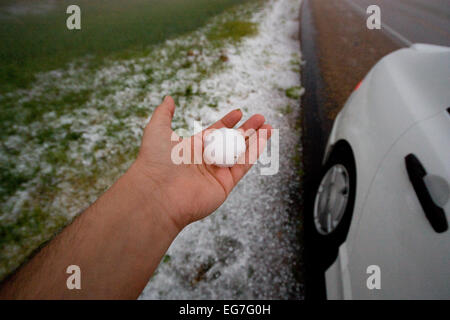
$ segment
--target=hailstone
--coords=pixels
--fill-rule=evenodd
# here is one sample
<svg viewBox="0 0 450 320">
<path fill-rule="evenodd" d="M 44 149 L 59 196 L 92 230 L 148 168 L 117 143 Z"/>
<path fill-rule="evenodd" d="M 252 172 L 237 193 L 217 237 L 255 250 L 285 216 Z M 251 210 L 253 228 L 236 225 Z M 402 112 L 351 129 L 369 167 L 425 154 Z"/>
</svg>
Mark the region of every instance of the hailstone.
<svg viewBox="0 0 450 320">
<path fill-rule="evenodd" d="M 244 137 L 241 132 L 235 129 L 221 128 L 211 132 L 205 137 L 203 158 L 207 164 L 213 164 L 220 167 L 232 167 L 246 150 L 246 146 Z"/>
</svg>

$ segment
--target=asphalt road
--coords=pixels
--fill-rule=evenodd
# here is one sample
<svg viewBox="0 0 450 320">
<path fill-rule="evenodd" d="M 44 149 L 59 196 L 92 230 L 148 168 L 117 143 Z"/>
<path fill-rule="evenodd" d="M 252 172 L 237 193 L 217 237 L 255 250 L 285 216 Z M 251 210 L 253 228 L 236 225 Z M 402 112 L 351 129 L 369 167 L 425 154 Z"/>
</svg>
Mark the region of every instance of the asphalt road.
<svg viewBox="0 0 450 320">
<path fill-rule="evenodd" d="M 450 0 L 343 0 L 339 1 L 321 0 L 303 0 L 301 15 L 301 45 L 302 55 L 306 63 L 302 69 L 302 81 L 306 91 L 302 98 L 302 119 L 303 131 L 302 135 L 304 170 L 303 188 L 304 192 L 305 294 L 305 299 L 326 299 L 324 272 L 334 257 L 327 257 L 310 230 L 314 227 L 312 219 L 312 209 L 316 186 L 321 175 L 321 166 L 324 148 L 334 119 L 355 87 L 379 59 L 395 50 L 409 46 L 413 43 L 427 43 L 450 46 Z M 382 30 L 369 30 L 366 26 L 366 8 L 372 4 L 380 5 Z"/>
<path fill-rule="evenodd" d="M 428 43 L 432 44 L 450 46 L 450 0 L 345 0 L 352 8 L 358 11 L 362 14 L 366 15 L 366 8 L 370 5 L 374 4 L 379 6 L 381 10 L 381 17 L 382 27 L 388 36 L 400 41 L 402 44 L 407 46 L 412 43 Z"/>
</svg>

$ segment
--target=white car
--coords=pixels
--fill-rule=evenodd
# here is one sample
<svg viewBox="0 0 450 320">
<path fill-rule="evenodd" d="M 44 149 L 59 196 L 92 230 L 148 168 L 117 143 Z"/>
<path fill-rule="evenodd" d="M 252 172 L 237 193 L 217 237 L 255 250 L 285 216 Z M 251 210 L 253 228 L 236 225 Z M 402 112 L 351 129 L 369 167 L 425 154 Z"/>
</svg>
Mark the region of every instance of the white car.
<svg viewBox="0 0 450 320">
<path fill-rule="evenodd" d="M 316 192 L 313 213 L 315 232 L 327 245 L 336 247 L 337 258 L 325 272 L 327 299 L 450 299 L 450 233 L 448 226 L 450 213 L 450 48 L 421 44 L 416 44 L 408 48 L 399 50 L 385 57 L 375 65 L 350 97 L 334 122 L 325 153 L 323 174 Z"/>
</svg>

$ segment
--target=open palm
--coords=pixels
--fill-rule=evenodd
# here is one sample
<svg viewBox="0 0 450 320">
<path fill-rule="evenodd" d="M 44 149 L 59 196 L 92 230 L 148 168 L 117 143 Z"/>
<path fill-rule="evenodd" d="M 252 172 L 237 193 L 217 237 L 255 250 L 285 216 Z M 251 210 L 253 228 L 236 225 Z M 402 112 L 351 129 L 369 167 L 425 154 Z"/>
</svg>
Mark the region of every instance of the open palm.
<svg viewBox="0 0 450 320">
<path fill-rule="evenodd" d="M 152 183 L 156 184 L 159 191 L 159 200 L 167 212 L 180 227 L 209 215 L 223 203 L 233 188 L 252 166 L 248 158 L 254 159 L 261 154 L 271 133 L 271 125 L 264 124 L 265 120 L 262 115 L 253 115 L 239 128 L 247 132 L 254 130 L 257 139 L 246 138 L 247 147 L 250 140 L 259 143 L 254 149 L 257 154 L 250 157 L 249 152 L 252 148 L 247 148 L 244 164 L 237 164 L 229 168 L 219 167 L 207 164 L 203 161 L 198 164 L 175 164 L 170 157 L 174 146 L 180 143 L 192 145 L 192 158 L 194 154 L 201 158 L 203 146 L 204 131 L 191 137 L 172 142 L 174 134 L 171 128 L 171 123 L 175 109 L 175 105 L 172 97 L 166 97 L 161 105 L 156 108 L 149 123 L 145 129 L 140 153 L 136 162 L 140 164 L 143 174 L 147 174 Z M 239 110 L 234 110 L 215 123 L 207 129 L 218 129 L 223 127 L 232 128 L 240 121 L 243 113 Z M 265 129 L 267 134 L 261 134 Z"/>
</svg>

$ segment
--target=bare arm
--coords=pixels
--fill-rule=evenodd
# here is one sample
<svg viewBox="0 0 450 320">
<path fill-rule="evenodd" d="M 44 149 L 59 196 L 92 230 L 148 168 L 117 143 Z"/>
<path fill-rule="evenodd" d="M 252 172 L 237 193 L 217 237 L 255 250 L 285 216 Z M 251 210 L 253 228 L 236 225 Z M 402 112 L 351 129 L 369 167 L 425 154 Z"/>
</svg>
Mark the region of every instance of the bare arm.
<svg viewBox="0 0 450 320">
<path fill-rule="evenodd" d="M 157 202 L 141 193 L 139 183 L 149 185 L 142 180 L 137 168 L 133 167 L 116 182 L 106 193 L 45 247 L 28 263 L 6 282 L 0 291 L 0 298 L 32 298 L 53 299 L 76 298 L 136 298 L 179 230 L 174 225 Z M 66 283 L 68 276 L 66 270 L 69 265 L 78 265 L 81 270 L 81 290 L 68 290 Z M 153 194 L 150 189 L 147 194 Z"/>
<path fill-rule="evenodd" d="M 111 188 L 17 272 L 4 283 L 0 290 L 1 299 L 136 299 L 143 289 L 169 246 L 178 233 L 188 224 L 208 215 L 221 205 L 236 184 L 251 167 L 251 163 L 235 165 L 231 168 L 220 168 L 204 164 L 174 165 L 169 156 L 174 143 L 170 139 L 172 132 L 170 126 L 175 107 L 173 100 L 169 96 L 155 111 L 149 124 L 146 128 L 139 156 L 133 165 Z M 264 117 L 255 115 L 242 125 L 243 130 L 254 129 L 257 135 L 263 130 L 267 130 L 269 134 L 258 139 L 258 154 L 262 153 L 266 140 L 270 135 L 271 127 L 264 124 Z M 81 270 L 81 290 L 69 290 L 65 284 L 69 275 L 65 272 L 69 265 L 78 265 Z M 214 128 L 233 127 L 242 118 L 242 112 L 235 110 L 213 125 Z M 200 136 L 195 136 L 187 139 L 195 139 Z"/>
</svg>

